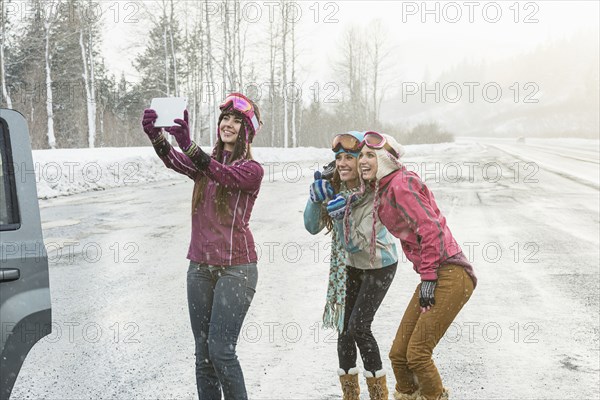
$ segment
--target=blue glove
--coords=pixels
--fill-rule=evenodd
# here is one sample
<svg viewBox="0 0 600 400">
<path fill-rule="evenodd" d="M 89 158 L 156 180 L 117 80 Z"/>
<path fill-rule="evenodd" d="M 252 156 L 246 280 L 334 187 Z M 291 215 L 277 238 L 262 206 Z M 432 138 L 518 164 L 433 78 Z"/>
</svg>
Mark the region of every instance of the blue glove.
<svg viewBox="0 0 600 400">
<path fill-rule="evenodd" d="M 314 203 L 321 202 L 334 198 L 334 190 L 329 181 L 321 179 L 321 172 L 317 171 L 314 174 L 315 181 L 311 184 L 310 189 L 310 201 Z"/>
<path fill-rule="evenodd" d="M 336 197 L 328 202 L 326 207 L 328 213 L 332 219 L 337 220 L 341 220 L 344 216 L 347 203 L 345 198 L 341 195 L 339 193 Z"/>
</svg>

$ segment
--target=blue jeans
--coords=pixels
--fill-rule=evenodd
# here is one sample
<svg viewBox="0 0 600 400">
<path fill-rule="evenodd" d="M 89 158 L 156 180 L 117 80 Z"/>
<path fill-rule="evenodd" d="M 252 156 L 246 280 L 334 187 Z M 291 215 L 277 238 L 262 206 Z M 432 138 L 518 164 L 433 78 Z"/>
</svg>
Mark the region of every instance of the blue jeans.
<svg viewBox="0 0 600 400">
<path fill-rule="evenodd" d="M 247 396 L 243 374 L 236 353 L 237 340 L 245 317 L 255 292 L 258 276 L 256 263 L 233 266 L 215 266 L 190 262 L 187 277 L 187 289 L 189 313 L 195 341 L 196 369 L 196 377 L 199 400 L 220 400 L 222 391 L 226 400 L 246 400 Z"/>
</svg>

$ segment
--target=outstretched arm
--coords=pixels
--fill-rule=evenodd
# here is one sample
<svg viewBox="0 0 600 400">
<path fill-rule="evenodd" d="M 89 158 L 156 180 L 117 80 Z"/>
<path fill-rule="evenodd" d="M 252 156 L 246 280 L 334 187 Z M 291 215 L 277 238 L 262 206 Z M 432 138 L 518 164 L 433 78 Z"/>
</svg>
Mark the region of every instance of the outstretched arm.
<svg viewBox="0 0 600 400">
<path fill-rule="evenodd" d="M 145 109 L 143 115 L 142 122 L 143 130 L 149 138 L 157 154 L 162 160 L 166 167 L 185 175 L 193 179 L 197 176 L 198 172 L 191 160 L 183 154 L 175 150 L 167 141 L 161 129 L 153 126 L 157 118 L 157 115 L 155 111 L 151 109 Z"/>
</svg>

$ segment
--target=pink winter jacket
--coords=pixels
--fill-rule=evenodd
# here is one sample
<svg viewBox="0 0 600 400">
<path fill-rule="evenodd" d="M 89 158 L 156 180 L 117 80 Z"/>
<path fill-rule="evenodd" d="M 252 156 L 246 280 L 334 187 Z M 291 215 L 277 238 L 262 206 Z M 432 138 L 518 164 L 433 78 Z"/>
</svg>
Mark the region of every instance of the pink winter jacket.
<svg viewBox="0 0 600 400">
<path fill-rule="evenodd" d="M 436 270 L 442 264 L 450 262 L 464 266 L 475 284 L 476 280 L 471 266 L 462 253 L 461 249 L 448 228 L 445 218 L 438 208 L 433 195 L 417 174 L 402 168 L 382 178 L 379 183 L 380 203 L 378 209 L 378 215 L 381 221 L 394 236 L 400 239 L 403 251 L 407 257 L 413 264 L 415 271 L 420 274 L 421 280 L 437 280 Z"/>
<path fill-rule="evenodd" d="M 165 166 L 196 181 L 204 174 L 208 179 L 204 194 L 204 201 L 200 203 L 197 209 L 192 216 L 192 227 L 191 238 L 187 258 L 192 261 L 203 264 L 230 266 L 257 262 L 257 256 L 254 239 L 249 227 L 249 222 L 255 201 L 258 195 L 264 173 L 262 166 L 254 160 L 239 160 L 230 165 L 219 163 L 213 158 L 205 171 L 198 171 L 189 158 L 169 145 L 162 144 L 166 148 L 162 151 L 157 151 Z M 228 200 L 230 212 L 224 216 L 219 215 L 214 199 L 219 185 L 226 187 L 229 192 Z M 224 159 L 230 156 L 230 152 L 224 151 Z"/>
</svg>

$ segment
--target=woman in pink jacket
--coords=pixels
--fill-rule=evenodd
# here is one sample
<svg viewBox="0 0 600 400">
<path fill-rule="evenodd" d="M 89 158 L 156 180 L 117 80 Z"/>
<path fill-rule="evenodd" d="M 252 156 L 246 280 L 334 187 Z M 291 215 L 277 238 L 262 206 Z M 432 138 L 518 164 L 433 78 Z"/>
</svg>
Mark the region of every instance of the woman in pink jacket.
<svg viewBox="0 0 600 400">
<path fill-rule="evenodd" d="M 185 175 L 194 181 L 194 189 L 192 199 L 192 228 L 190 245 L 187 257 L 190 261 L 187 277 L 188 306 L 195 343 L 197 391 L 200 399 L 217 400 L 223 395 L 226 400 L 246 400 L 247 396 L 243 374 L 235 352 L 237 340 L 244 319 L 254 295 L 258 279 L 257 260 L 253 237 L 248 224 L 264 173 L 262 166 L 252 158 L 251 143 L 261 126 L 259 110 L 253 102 L 239 93 L 233 93 L 226 98 L 220 106 L 221 113 L 218 122 L 217 142 L 210 156 L 191 140 L 187 110 L 183 119 L 176 119 L 174 126 L 166 129 L 176 140 L 183 153 L 176 150 L 168 143 L 161 129 L 153 127 L 157 117 L 156 111 L 145 109 L 142 122 L 143 128 L 166 167 Z"/>
<path fill-rule="evenodd" d="M 443 387 L 441 379 L 432 359 L 433 350 L 465 303 L 469 300 L 477 281 L 472 268 L 447 226 L 445 218 L 437 206 L 433 195 L 416 173 L 407 170 L 399 161 L 404 152 L 402 146 L 392 137 L 374 132 L 367 132 L 361 145 L 359 167 L 363 179 L 373 185 L 375 192 L 374 213 L 393 235 L 400 239 L 403 250 L 421 279 L 403 316 L 390 352 L 390 356 L 396 380 L 395 399 L 408 400 L 431 400 L 448 399 L 448 391 Z"/>
</svg>

